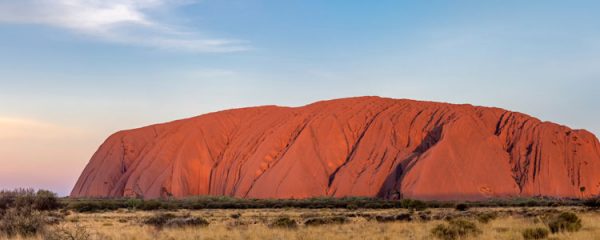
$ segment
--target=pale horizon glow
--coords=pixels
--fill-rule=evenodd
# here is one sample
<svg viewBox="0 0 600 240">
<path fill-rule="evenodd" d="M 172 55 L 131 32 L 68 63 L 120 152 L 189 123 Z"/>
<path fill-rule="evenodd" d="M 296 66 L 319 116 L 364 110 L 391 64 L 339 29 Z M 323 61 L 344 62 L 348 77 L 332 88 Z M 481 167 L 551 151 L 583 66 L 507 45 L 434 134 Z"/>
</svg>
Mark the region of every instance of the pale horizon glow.
<svg viewBox="0 0 600 240">
<path fill-rule="evenodd" d="M 69 193 L 81 171 L 101 143 L 114 132 L 226 109 L 262 105 L 300 106 L 321 100 L 360 96 L 377 96 L 498 107 L 527 114 L 540 119 L 600 134 L 600 19 L 597 14 L 600 4 L 594 1 L 565 2 L 561 1 L 443 2 L 427 3 L 398 1 L 344 2 L 311 0 L 295 2 L 259 0 L 235 1 L 193 0 L 21 0 L 0 2 L 0 145 L 0 189 L 20 187 L 46 188 L 64 195 Z"/>
</svg>

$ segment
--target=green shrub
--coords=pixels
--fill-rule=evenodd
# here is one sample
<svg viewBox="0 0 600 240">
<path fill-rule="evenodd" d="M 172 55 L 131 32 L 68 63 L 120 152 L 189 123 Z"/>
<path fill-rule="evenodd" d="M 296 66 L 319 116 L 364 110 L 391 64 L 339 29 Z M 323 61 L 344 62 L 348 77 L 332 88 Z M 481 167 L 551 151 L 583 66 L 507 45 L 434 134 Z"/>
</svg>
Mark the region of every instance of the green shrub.
<svg viewBox="0 0 600 240">
<path fill-rule="evenodd" d="M 522 233 L 523 238 L 526 240 L 534 240 L 545 239 L 548 237 L 549 233 L 548 229 L 539 227 L 535 228 L 529 228 L 525 229 Z"/>
<path fill-rule="evenodd" d="M 547 224 L 550 229 L 551 233 L 566 232 L 574 232 L 579 231 L 582 227 L 581 219 L 575 214 L 570 212 L 565 212 L 553 217 Z"/>
<path fill-rule="evenodd" d="M 297 227 L 297 223 L 295 220 L 291 219 L 288 217 L 279 217 L 273 221 L 270 225 L 271 227 L 282 228 L 295 228 Z"/>
<path fill-rule="evenodd" d="M 139 209 L 141 205 L 145 202 L 141 199 L 131 198 L 133 199 L 128 199 L 125 203 L 128 209 L 135 210 Z"/>
<path fill-rule="evenodd" d="M 140 204 L 139 209 L 147 211 L 150 210 L 157 210 L 162 208 L 162 203 L 158 200 L 146 200 L 148 201 L 143 201 L 141 205 Z"/>
<path fill-rule="evenodd" d="M 477 227 L 475 223 L 470 222 L 466 220 L 456 219 L 457 220 L 452 220 L 447 224 L 440 224 L 435 227 L 432 231 L 433 236 L 440 239 L 447 240 L 453 240 L 470 236 L 476 236 L 480 234 L 481 230 Z"/>
<path fill-rule="evenodd" d="M 94 200 L 77 200 L 69 203 L 67 208 L 77 212 L 88 212 L 109 211 L 113 211 L 122 208 L 127 208 L 125 201 L 114 199 L 103 199 L 99 200 L 98 199 Z"/>
</svg>

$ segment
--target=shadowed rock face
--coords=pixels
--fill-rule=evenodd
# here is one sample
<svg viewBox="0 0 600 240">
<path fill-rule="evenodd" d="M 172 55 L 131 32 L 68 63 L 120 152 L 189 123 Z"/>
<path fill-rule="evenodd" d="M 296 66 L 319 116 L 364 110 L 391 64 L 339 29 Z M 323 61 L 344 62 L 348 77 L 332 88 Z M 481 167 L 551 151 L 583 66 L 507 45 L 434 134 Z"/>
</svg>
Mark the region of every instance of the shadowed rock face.
<svg viewBox="0 0 600 240">
<path fill-rule="evenodd" d="M 171 196 L 180 197 L 194 195 L 222 195 L 250 198 L 302 198 L 320 196 L 359 196 L 448 200 L 453 199 L 473 200 L 491 197 L 538 196 L 569 197 L 584 197 L 600 193 L 600 144 L 594 135 L 584 130 L 573 130 L 561 125 L 541 121 L 526 115 L 495 108 L 370 97 L 360 97 L 319 102 L 298 108 L 267 106 L 230 110 L 207 114 L 192 118 L 115 133 L 103 143 L 87 165 L 72 192 L 71 197 L 106 197 L 137 196 L 152 198 Z"/>
</svg>

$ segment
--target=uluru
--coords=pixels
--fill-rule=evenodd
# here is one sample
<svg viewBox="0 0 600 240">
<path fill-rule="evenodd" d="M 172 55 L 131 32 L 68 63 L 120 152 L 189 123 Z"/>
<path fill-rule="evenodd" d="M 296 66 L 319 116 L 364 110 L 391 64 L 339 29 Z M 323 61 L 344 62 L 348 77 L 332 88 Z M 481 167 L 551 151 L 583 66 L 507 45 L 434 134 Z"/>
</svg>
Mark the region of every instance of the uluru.
<svg viewBox="0 0 600 240">
<path fill-rule="evenodd" d="M 598 195 L 600 191 L 600 144 L 593 134 L 585 130 L 575 130 L 555 123 L 545 122 L 524 114 L 496 108 L 374 97 L 357 97 L 323 101 L 299 107 L 262 106 L 220 111 L 186 119 L 118 132 L 112 135 L 100 146 L 83 171 L 71 193 L 71 197 L 139 197 L 144 198 L 183 197 L 199 195 L 220 195 L 244 198 L 291 198 L 363 196 L 393 199 L 404 198 L 431 200 L 477 200 L 491 198 L 530 197 L 582 198 Z"/>
</svg>

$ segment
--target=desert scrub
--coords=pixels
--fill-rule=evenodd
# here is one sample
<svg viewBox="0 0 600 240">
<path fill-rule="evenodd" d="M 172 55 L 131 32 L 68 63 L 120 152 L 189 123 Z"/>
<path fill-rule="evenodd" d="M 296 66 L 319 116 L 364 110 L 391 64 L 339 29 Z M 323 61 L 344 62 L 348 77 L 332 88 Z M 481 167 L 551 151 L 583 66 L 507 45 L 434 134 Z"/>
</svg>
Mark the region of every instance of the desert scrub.
<svg viewBox="0 0 600 240">
<path fill-rule="evenodd" d="M 164 226 L 167 222 L 168 221 L 177 217 L 177 216 L 171 213 L 158 213 L 154 215 L 145 219 L 143 222 L 144 224 L 151 225 L 156 227 L 160 227 Z"/>
<path fill-rule="evenodd" d="M 190 216 L 191 215 L 178 216 L 171 213 L 159 213 L 144 220 L 143 223 L 149 225 L 159 228 L 167 227 L 172 228 L 177 228 L 195 226 L 207 226 L 210 224 L 207 220 L 203 218 Z"/>
<path fill-rule="evenodd" d="M 549 228 L 552 233 L 565 232 L 574 232 L 579 231 L 582 227 L 581 219 L 575 214 L 570 212 L 564 212 L 555 216 L 549 220 L 548 225 Z"/>
<path fill-rule="evenodd" d="M 136 210 L 140 208 L 144 202 L 142 199 L 132 198 L 133 199 L 128 199 L 125 204 L 126 204 L 127 208 L 131 210 Z"/>
<path fill-rule="evenodd" d="M 59 209 L 62 206 L 59 202 L 56 194 L 50 191 L 44 190 L 38 190 L 35 196 L 32 207 L 37 210 L 43 211 Z"/>
<path fill-rule="evenodd" d="M 470 208 L 469 205 L 468 205 L 465 203 L 460 203 L 456 205 L 455 208 L 458 211 L 466 211 Z"/>
<path fill-rule="evenodd" d="M 91 235 L 88 230 L 84 227 L 80 225 L 76 225 L 72 227 L 62 226 L 58 226 L 48 230 L 48 231 L 44 232 L 43 237 L 44 240 L 86 240 L 91 239 Z"/>
<path fill-rule="evenodd" d="M 375 220 L 378 222 L 384 222 L 403 221 L 412 221 L 412 215 L 408 213 L 400 213 L 402 214 L 394 215 L 375 216 Z"/>
<path fill-rule="evenodd" d="M 454 219 L 456 220 L 451 220 L 446 224 L 440 224 L 433 228 L 431 232 L 434 237 L 444 240 L 453 240 L 470 236 L 476 236 L 482 233 L 475 223 L 462 219 Z"/>
<path fill-rule="evenodd" d="M 583 203 L 583 205 L 589 208 L 594 209 L 599 209 L 600 207 L 600 198 L 596 197 L 592 198 L 590 198 L 585 200 Z"/>
<path fill-rule="evenodd" d="M 273 221 L 269 226 L 271 227 L 280 228 L 297 228 L 297 222 L 294 220 L 288 217 L 279 217 Z"/>
<path fill-rule="evenodd" d="M 33 236 L 43 231 L 45 227 L 46 223 L 43 214 L 37 210 L 33 210 L 29 208 L 12 208 L 5 211 L 2 215 L 0 219 L 0 235 L 11 236 L 19 235 L 24 237 Z"/>
<path fill-rule="evenodd" d="M 79 200 L 72 202 L 68 205 L 68 208 L 74 211 L 79 212 L 95 212 L 110 211 L 114 211 L 120 208 L 127 208 L 125 202 L 114 200 L 105 199 L 107 200 Z"/>
<path fill-rule="evenodd" d="M 28 208 L 41 211 L 54 210 L 60 208 L 61 206 L 55 193 L 45 190 L 38 190 L 37 192 L 32 189 L 15 189 L 17 190 L 5 191 L 7 190 L 0 191 L 0 210 L 6 210 L 10 208 Z"/>
<path fill-rule="evenodd" d="M 460 203 L 453 202 L 423 201 L 408 199 L 400 199 L 394 200 L 377 198 L 355 197 L 340 198 L 322 197 L 303 199 L 248 199 L 217 196 L 196 196 L 179 199 L 153 199 L 149 200 L 124 198 L 109 199 L 105 198 L 76 199 L 72 198 L 66 199 L 59 199 L 61 204 L 68 205 L 70 209 L 79 212 L 96 212 L 109 211 L 121 208 L 127 208 L 139 210 L 163 210 L 186 209 L 190 210 L 213 209 L 262 209 L 269 208 L 273 209 L 296 208 L 310 209 L 343 208 L 350 210 L 361 209 L 394 209 L 399 208 L 410 209 L 419 211 L 428 208 L 453 208 L 458 205 L 472 207 L 519 207 L 550 206 L 554 207 L 561 206 L 581 206 L 585 201 L 578 200 L 544 199 L 537 198 L 525 199 L 516 198 L 512 199 L 496 199 L 476 202 Z M 0 209 L 2 209 L 2 200 L 0 196 Z"/>
<path fill-rule="evenodd" d="M 310 218 L 306 220 L 305 219 L 304 225 L 309 226 L 315 226 L 329 224 L 343 224 L 349 222 L 348 218 L 344 216 L 333 216 L 331 217 L 322 217 Z"/>
<path fill-rule="evenodd" d="M 166 227 L 174 228 L 191 227 L 202 227 L 207 226 L 211 223 L 205 219 L 200 217 L 187 216 L 185 217 L 177 217 L 169 220 L 163 225 Z"/>
<path fill-rule="evenodd" d="M 431 212 L 427 211 L 422 212 L 418 213 L 418 219 L 422 221 L 430 221 L 432 219 Z"/>
<path fill-rule="evenodd" d="M 481 223 L 486 224 L 493 220 L 497 218 L 497 214 L 494 212 L 484 212 L 486 213 L 482 213 L 478 215 L 477 216 L 477 220 Z"/>
<path fill-rule="evenodd" d="M 522 235 L 525 240 L 534 240 L 545 239 L 547 238 L 549 234 L 549 230 L 545 228 L 538 227 L 536 228 L 528 228 L 524 230 L 523 229 Z"/>
<path fill-rule="evenodd" d="M 411 209 L 421 211 L 427 209 L 429 206 L 429 204 L 419 200 L 406 199 L 402 199 L 401 201 L 400 199 L 400 206 L 407 209 Z"/>
</svg>

